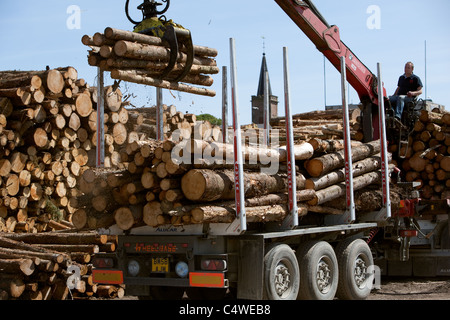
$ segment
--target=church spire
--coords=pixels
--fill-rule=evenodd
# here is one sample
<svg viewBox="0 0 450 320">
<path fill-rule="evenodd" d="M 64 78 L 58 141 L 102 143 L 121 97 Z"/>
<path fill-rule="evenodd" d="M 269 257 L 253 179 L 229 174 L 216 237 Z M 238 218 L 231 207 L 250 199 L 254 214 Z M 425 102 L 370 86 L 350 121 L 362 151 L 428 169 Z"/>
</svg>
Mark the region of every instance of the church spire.
<svg viewBox="0 0 450 320">
<path fill-rule="evenodd" d="M 263 43 L 263 52 L 258 88 L 256 96 L 252 96 L 252 123 L 256 124 L 260 127 L 264 122 L 263 116 L 264 114 L 264 95 L 266 83 L 265 78 L 266 70 L 268 74 L 267 62 L 265 50 L 265 43 Z M 273 95 L 270 83 L 270 77 L 268 77 L 269 109 L 270 118 L 274 118 L 278 116 L 278 97 Z"/>
<path fill-rule="evenodd" d="M 263 52 L 263 56 L 262 61 L 260 75 L 258 87 L 257 96 L 264 96 L 265 82 L 265 74 L 266 70 L 268 72 L 267 62 L 265 52 Z M 269 95 L 272 95 L 271 87 L 270 82 L 270 76 L 269 78 Z"/>
</svg>

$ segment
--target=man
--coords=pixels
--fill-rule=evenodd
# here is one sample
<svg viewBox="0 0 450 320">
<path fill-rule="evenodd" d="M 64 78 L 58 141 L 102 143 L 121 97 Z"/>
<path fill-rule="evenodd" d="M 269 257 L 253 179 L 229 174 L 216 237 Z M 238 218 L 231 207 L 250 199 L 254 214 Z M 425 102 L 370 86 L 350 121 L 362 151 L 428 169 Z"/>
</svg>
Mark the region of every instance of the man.
<svg viewBox="0 0 450 320">
<path fill-rule="evenodd" d="M 399 77 L 398 86 L 393 96 L 390 97 L 390 102 L 394 109 L 395 115 L 397 119 L 401 120 L 403 111 L 405 104 L 411 101 L 416 97 L 422 94 L 423 85 L 420 78 L 413 73 L 414 69 L 414 64 L 411 62 L 407 62 L 405 66 L 405 74 Z"/>
</svg>

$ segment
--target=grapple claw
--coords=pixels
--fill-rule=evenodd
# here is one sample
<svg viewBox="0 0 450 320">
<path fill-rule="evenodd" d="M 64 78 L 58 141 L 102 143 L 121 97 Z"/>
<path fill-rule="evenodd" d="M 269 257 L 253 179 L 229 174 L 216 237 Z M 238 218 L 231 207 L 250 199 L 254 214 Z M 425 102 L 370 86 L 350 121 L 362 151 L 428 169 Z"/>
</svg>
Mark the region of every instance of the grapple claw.
<svg viewBox="0 0 450 320">
<path fill-rule="evenodd" d="M 194 50 L 190 31 L 189 30 L 177 28 L 170 25 L 166 27 L 165 33 L 162 39 L 168 43 L 170 48 L 171 52 L 169 63 L 167 67 L 163 72 L 160 77 L 161 79 L 166 77 L 173 69 L 177 61 L 178 55 L 180 51 L 181 44 L 184 45 L 185 50 L 187 55 L 185 66 L 182 73 L 173 81 L 178 82 L 184 79 L 189 72 L 192 66 L 194 57 Z"/>
</svg>

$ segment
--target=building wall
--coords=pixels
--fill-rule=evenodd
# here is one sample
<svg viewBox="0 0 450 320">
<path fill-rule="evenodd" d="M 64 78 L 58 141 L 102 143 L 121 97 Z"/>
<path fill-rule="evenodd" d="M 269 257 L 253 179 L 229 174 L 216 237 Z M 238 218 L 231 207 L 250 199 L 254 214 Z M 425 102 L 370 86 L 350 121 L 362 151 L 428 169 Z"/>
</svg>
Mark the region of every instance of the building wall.
<svg viewBox="0 0 450 320">
<path fill-rule="evenodd" d="M 252 96 L 252 123 L 257 124 L 263 124 L 264 122 L 264 97 L 262 96 Z M 278 117 L 278 97 L 274 96 L 270 96 L 270 119 Z"/>
</svg>

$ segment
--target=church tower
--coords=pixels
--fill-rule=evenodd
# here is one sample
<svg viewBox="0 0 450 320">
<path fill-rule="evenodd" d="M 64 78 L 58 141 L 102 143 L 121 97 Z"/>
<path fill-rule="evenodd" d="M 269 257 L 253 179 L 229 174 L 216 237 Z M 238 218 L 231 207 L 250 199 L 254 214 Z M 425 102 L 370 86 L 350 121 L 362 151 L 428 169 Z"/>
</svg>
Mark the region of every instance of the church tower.
<svg viewBox="0 0 450 320">
<path fill-rule="evenodd" d="M 263 54 L 261 68 L 257 93 L 255 96 L 252 96 L 252 123 L 262 126 L 264 122 L 264 103 L 265 79 L 265 72 L 268 71 L 266 56 L 264 52 Z M 269 79 L 269 86 L 268 90 L 269 94 L 269 109 L 270 119 L 278 117 L 278 97 L 273 95 L 272 96 L 272 92 L 270 82 L 270 76 Z"/>
</svg>

